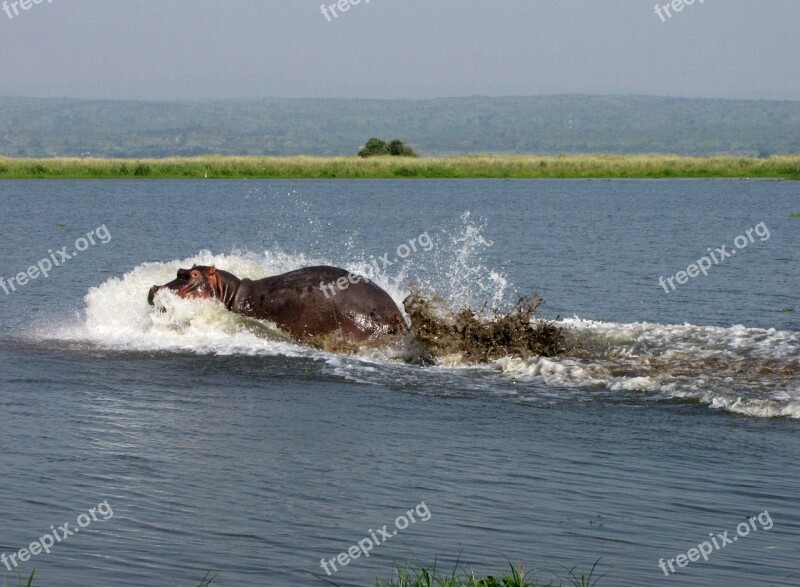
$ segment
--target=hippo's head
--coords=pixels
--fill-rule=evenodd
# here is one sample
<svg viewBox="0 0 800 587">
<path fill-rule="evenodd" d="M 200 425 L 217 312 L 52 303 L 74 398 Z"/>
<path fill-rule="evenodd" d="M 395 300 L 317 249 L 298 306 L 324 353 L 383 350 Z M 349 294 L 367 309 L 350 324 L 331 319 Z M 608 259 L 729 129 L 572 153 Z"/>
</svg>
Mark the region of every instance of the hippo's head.
<svg viewBox="0 0 800 587">
<path fill-rule="evenodd" d="M 215 299 L 219 290 L 217 270 L 215 266 L 201 266 L 195 265 L 190 269 L 179 269 L 175 280 L 161 286 L 154 285 L 149 291 L 148 298 L 148 303 L 154 306 L 154 298 L 157 292 L 163 289 L 168 289 L 185 299 Z"/>
</svg>

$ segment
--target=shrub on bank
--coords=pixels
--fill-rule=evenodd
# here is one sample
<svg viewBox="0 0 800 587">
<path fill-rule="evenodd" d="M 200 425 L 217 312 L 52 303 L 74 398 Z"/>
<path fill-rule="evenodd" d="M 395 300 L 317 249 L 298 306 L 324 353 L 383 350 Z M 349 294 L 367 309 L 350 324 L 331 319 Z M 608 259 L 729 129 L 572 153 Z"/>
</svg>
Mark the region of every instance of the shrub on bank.
<svg viewBox="0 0 800 587">
<path fill-rule="evenodd" d="M 358 156 L 364 158 L 376 156 L 389 156 L 418 157 L 412 148 L 406 145 L 402 141 L 395 139 L 388 143 L 376 137 L 369 139 L 364 147 L 358 152 Z"/>
</svg>

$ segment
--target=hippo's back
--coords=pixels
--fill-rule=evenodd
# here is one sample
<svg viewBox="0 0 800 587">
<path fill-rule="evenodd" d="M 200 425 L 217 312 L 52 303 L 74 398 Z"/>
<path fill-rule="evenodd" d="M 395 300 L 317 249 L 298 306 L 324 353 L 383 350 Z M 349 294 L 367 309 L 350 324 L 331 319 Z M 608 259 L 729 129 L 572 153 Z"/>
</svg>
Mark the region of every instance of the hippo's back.
<svg viewBox="0 0 800 587">
<path fill-rule="evenodd" d="M 388 293 L 366 278 L 333 266 L 313 266 L 256 281 L 243 280 L 240 293 L 237 297 L 235 310 L 253 317 L 272 320 L 296 337 L 303 338 L 340 334 L 349 340 L 358 341 L 404 332 L 407 327 L 401 311 Z"/>
</svg>

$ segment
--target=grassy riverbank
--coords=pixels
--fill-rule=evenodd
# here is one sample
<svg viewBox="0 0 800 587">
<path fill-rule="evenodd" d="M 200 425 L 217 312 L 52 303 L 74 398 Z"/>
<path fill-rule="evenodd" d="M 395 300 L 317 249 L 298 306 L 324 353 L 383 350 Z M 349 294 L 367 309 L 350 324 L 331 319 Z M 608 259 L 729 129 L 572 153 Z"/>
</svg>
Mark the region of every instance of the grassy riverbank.
<svg viewBox="0 0 800 587">
<path fill-rule="evenodd" d="M 570 155 L 545 156 L 525 155 L 470 155 L 450 158 L 416 158 L 382 157 L 363 159 L 356 157 L 228 157 L 218 156 L 154 159 L 116 159 L 60 158 L 32 159 L 0 158 L 0 179 L 140 179 L 194 178 L 223 179 L 261 178 L 281 179 L 374 178 L 720 178 L 724 177 L 800 179 L 800 155 L 775 156 L 767 159 L 740 157 L 684 157 L 664 155 Z"/>
</svg>

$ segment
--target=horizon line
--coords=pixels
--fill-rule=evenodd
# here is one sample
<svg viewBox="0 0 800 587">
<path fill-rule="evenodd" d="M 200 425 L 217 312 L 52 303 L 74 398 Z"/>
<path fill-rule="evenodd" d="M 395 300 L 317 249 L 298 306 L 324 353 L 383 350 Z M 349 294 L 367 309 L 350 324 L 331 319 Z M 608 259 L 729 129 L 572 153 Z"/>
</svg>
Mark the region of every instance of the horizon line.
<svg viewBox="0 0 800 587">
<path fill-rule="evenodd" d="M 338 97 L 296 97 L 274 96 L 219 98 L 128 98 L 56 96 L 15 95 L 0 95 L 0 100 L 31 100 L 54 101 L 97 102 L 167 103 L 175 104 L 182 103 L 242 103 L 274 100 L 287 101 L 310 101 L 391 102 L 430 102 L 452 100 L 485 99 L 492 100 L 525 99 L 558 98 L 637 98 L 662 99 L 688 101 L 747 102 L 800 102 L 800 99 L 701 97 L 690 97 L 662 94 L 643 94 L 639 93 L 623 94 L 612 94 L 604 93 L 598 94 L 575 92 L 567 93 L 520 94 L 496 95 L 475 94 L 469 95 L 457 95 L 441 97 L 411 98 Z"/>
</svg>

